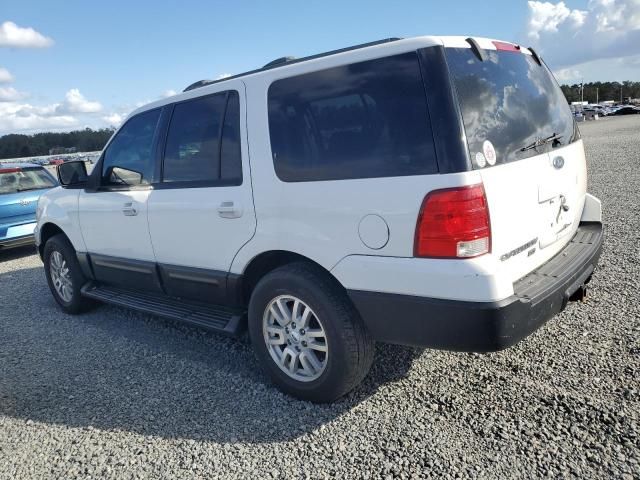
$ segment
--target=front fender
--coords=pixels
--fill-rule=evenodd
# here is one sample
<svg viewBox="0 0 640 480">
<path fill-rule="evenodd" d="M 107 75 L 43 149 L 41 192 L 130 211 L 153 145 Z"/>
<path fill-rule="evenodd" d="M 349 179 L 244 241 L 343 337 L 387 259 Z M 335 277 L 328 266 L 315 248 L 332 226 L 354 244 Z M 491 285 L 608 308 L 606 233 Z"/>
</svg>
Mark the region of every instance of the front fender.
<svg viewBox="0 0 640 480">
<path fill-rule="evenodd" d="M 86 246 L 80 228 L 78 210 L 80 190 L 70 190 L 57 187 L 47 192 L 40 197 L 37 209 L 37 223 L 34 232 L 36 245 L 39 247 L 42 241 L 42 234 L 44 227 L 48 224 L 52 224 L 56 226 L 66 234 L 76 251 L 81 252 L 86 252 Z"/>
</svg>

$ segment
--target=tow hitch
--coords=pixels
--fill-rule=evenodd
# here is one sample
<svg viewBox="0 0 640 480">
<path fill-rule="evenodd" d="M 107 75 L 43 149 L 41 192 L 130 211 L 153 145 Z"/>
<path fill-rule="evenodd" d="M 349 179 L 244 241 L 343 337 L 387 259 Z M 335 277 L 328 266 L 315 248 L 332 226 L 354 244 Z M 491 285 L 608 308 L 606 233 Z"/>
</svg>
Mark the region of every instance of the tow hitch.
<svg viewBox="0 0 640 480">
<path fill-rule="evenodd" d="M 584 301 L 587 295 L 587 287 L 585 283 L 584 285 L 582 285 L 569 297 L 569 301 Z"/>
<path fill-rule="evenodd" d="M 586 279 L 569 297 L 569 301 L 584 301 L 587 296 L 587 284 L 591 281 L 592 275 L 589 275 Z"/>
</svg>

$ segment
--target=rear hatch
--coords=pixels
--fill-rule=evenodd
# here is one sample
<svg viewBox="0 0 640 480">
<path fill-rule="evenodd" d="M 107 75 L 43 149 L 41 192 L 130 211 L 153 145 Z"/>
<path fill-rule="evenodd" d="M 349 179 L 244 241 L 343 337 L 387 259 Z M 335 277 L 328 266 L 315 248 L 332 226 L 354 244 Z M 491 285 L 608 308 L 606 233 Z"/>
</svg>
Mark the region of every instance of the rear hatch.
<svg viewBox="0 0 640 480">
<path fill-rule="evenodd" d="M 471 48 L 445 48 L 452 81 L 458 95 L 472 166 L 481 173 L 489 207 L 491 228 L 491 254 L 495 256 L 502 269 L 514 282 L 551 258 L 568 242 L 579 225 L 586 191 L 586 167 L 583 147 L 576 124 L 563 94 L 547 67 L 528 51 L 504 43 L 484 41 L 492 45 L 479 53 Z"/>
</svg>

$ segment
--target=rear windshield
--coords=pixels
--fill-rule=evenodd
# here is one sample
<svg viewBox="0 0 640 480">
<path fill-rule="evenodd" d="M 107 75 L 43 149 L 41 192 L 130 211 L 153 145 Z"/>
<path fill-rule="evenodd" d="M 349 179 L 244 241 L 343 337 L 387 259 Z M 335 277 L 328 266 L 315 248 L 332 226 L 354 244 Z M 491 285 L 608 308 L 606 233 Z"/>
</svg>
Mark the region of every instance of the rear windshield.
<svg viewBox="0 0 640 480">
<path fill-rule="evenodd" d="M 473 167 L 489 166 L 495 163 L 501 164 L 531 157 L 568 144 L 578 139 L 579 134 L 567 102 L 560 88 L 544 64 L 539 66 L 531 55 L 518 52 L 487 50 L 488 59 L 480 61 L 470 48 L 446 48 L 446 55 L 448 64 L 458 95 Z M 534 142 L 554 136 L 554 140 L 533 149 Z"/>
<path fill-rule="evenodd" d="M 10 194 L 25 191 L 49 188 L 56 186 L 56 182 L 48 173 L 41 169 L 15 170 L 0 173 L 0 194 Z"/>
</svg>

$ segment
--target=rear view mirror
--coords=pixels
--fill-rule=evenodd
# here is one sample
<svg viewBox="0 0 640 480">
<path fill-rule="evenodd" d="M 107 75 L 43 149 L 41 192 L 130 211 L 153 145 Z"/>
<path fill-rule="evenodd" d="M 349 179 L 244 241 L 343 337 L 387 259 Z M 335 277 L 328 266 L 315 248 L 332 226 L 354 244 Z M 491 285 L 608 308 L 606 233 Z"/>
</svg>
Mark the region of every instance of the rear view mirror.
<svg viewBox="0 0 640 480">
<path fill-rule="evenodd" d="M 88 175 L 84 161 L 68 161 L 57 166 L 57 173 L 60 184 L 64 187 L 69 187 L 85 185 L 88 179 Z"/>
</svg>

